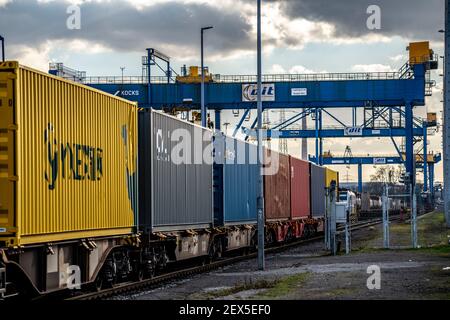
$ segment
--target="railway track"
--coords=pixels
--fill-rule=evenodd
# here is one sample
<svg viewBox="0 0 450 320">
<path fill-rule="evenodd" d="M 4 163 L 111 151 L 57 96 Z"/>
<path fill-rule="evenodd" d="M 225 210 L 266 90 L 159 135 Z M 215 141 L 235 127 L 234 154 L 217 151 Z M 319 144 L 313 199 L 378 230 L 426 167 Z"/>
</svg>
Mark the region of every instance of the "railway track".
<svg viewBox="0 0 450 320">
<path fill-rule="evenodd" d="M 167 273 L 148 279 L 137 282 L 128 282 L 122 283 L 110 288 L 97 292 L 92 292 L 78 295 L 67 298 L 66 300 L 92 300 L 103 299 L 115 296 L 121 294 L 136 292 L 143 290 L 148 290 L 156 287 L 161 284 L 213 270 L 245 260 L 257 257 L 257 253 L 255 252 L 246 255 L 231 257 L 208 264 L 175 271 Z M 279 246 L 271 247 L 265 250 L 266 253 L 274 253 L 281 252 L 294 247 L 304 244 L 323 239 L 323 234 L 312 238 L 296 241 Z M 350 230 L 353 231 L 361 229 L 382 223 L 382 219 L 372 219 L 374 220 L 360 222 L 352 225 Z M 395 221 L 399 218 L 392 218 L 391 221 Z"/>
</svg>

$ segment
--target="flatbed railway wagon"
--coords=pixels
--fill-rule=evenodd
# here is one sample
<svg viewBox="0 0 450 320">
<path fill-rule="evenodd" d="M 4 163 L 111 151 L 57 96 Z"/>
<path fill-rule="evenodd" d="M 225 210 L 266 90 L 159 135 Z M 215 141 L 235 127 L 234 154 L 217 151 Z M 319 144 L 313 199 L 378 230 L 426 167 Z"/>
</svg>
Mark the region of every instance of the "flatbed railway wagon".
<svg viewBox="0 0 450 320">
<path fill-rule="evenodd" d="M 200 258 L 212 260 L 227 251 L 250 248 L 256 246 L 256 216 L 257 182 L 260 172 L 256 160 L 256 146 L 219 134 L 214 135 L 213 131 L 150 109 L 138 111 L 136 104 L 91 88 L 22 66 L 15 62 L 0 63 L 0 297 L 19 293 L 28 297 L 80 287 L 98 289 L 120 282 L 152 276 L 156 271 L 164 269 L 168 263 Z M 325 212 L 325 169 L 266 149 L 265 155 L 275 155 L 275 171 L 264 176 L 265 191 L 266 239 L 273 243 L 309 236 L 320 230 Z"/>
<path fill-rule="evenodd" d="M 110 263 L 111 259 L 126 261 L 130 258 L 121 249 L 133 243 L 136 230 L 137 204 L 137 107 L 135 103 L 75 83 L 22 66 L 18 62 L 7 61 L 0 64 L 0 280 L 0 295 L 6 295 L 20 291 L 32 295 L 67 288 L 71 275 L 81 283 L 93 282 L 104 265 Z"/>
</svg>

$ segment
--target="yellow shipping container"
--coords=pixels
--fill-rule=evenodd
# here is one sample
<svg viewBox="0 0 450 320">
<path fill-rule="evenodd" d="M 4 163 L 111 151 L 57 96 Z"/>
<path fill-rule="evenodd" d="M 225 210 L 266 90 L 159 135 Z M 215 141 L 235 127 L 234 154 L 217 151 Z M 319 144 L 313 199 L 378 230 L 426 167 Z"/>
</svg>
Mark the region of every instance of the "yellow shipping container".
<svg viewBox="0 0 450 320">
<path fill-rule="evenodd" d="M 331 183 L 332 180 L 336 181 L 336 186 L 338 189 L 339 185 L 339 173 L 335 171 L 328 168 L 326 168 L 325 182 L 326 186 L 326 187 L 330 187 Z"/>
<path fill-rule="evenodd" d="M 16 62 L 0 62 L 0 246 L 18 246 L 30 244 L 53 242 L 72 239 L 123 235 L 131 233 L 135 225 L 137 190 L 136 166 L 137 160 L 137 104 L 88 87 L 21 66 Z"/>
</svg>

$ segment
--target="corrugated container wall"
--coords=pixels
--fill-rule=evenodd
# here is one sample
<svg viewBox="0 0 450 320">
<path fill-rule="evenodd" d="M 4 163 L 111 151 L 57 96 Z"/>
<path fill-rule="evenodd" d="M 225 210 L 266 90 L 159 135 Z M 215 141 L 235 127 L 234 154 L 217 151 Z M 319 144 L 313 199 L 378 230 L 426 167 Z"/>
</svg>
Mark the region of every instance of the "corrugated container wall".
<svg viewBox="0 0 450 320">
<path fill-rule="evenodd" d="M 334 181 L 336 182 L 336 190 L 339 186 L 339 174 L 338 172 L 328 168 L 326 168 L 326 187 L 330 187 L 331 186 L 331 182 Z"/>
<path fill-rule="evenodd" d="M 149 232 L 203 228 L 209 228 L 213 223 L 212 156 L 212 135 L 211 131 L 153 110 L 147 110 L 139 113 L 139 173 L 140 225 L 143 230 Z"/>
<path fill-rule="evenodd" d="M 264 190 L 265 218 L 268 220 L 283 219 L 289 219 L 291 214 L 290 205 L 290 175 L 289 156 L 273 151 L 269 149 L 265 149 L 265 166 L 272 166 L 278 164 L 278 169 L 275 174 L 264 176 Z"/>
<path fill-rule="evenodd" d="M 311 191 L 310 189 L 311 195 L 311 213 L 312 217 L 322 217 L 325 215 L 326 207 L 325 180 L 326 172 L 325 168 L 310 163 Z"/>
<path fill-rule="evenodd" d="M 0 229 L 0 240 L 10 245 L 19 245 L 58 241 L 70 239 L 127 234 L 132 232 L 136 215 L 137 109 L 135 104 L 120 98 L 28 68 L 19 66 L 17 62 L 0 63 Z"/>
<path fill-rule="evenodd" d="M 310 175 L 309 162 L 297 159 L 291 156 L 289 158 L 290 162 L 291 184 L 291 188 L 290 192 L 291 196 L 291 219 L 305 218 L 309 217 L 310 213 Z"/>
<path fill-rule="evenodd" d="M 221 134 L 216 134 L 214 143 L 215 157 L 214 171 L 215 173 L 215 225 L 228 225 L 245 223 L 250 224 L 256 223 L 257 209 L 256 207 L 258 194 L 257 191 L 257 184 L 259 173 L 259 169 L 257 163 L 257 150 L 256 146 Z"/>
</svg>

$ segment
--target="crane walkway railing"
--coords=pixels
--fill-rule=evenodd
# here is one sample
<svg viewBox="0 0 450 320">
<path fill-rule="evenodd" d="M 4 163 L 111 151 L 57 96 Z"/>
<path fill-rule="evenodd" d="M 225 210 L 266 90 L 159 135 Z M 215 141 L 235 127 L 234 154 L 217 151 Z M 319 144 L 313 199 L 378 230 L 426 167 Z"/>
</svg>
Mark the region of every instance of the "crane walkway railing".
<svg viewBox="0 0 450 320">
<path fill-rule="evenodd" d="M 267 74 L 262 76 L 262 82 L 297 82 L 320 81 L 341 81 L 364 80 L 395 80 L 400 79 L 401 74 L 398 72 L 373 72 L 369 73 L 328 73 L 306 74 Z M 82 79 L 81 83 L 90 84 L 144 84 L 148 83 L 148 77 L 144 76 L 90 76 Z M 211 76 L 213 81 L 219 83 L 255 83 L 257 79 L 256 75 L 225 75 L 215 74 Z M 168 83 L 166 76 L 150 76 L 150 82 L 156 84 Z M 173 78 L 168 82 L 174 83 Z"/>
</svg>

